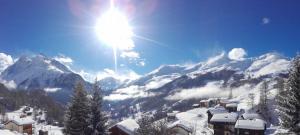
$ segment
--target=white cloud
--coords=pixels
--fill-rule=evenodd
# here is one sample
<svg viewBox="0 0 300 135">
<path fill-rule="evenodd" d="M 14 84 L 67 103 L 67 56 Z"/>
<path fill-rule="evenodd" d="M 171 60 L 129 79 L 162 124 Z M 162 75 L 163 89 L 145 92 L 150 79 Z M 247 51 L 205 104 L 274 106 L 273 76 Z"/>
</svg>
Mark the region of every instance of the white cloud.
<svg viewBox="0 0 300 135">
<path fill-rule="evenodd" d="M 52 92 L 56 92 L 62 89 L 60 88 L 45 88 L 44 91 L 47 92 L 51 93 Z"/>
<path fill-rule="evenodd" d="M 141 61 L 137 64 L 140 66 L 145 66 L 146 65 L 145 61 Z"/>
<path fill-rule="evenodd" d="M 105 96 L 104 99 L 107 100 L 123 100 L 132 98 L 136 98 L 147 97 L 154 96 L 154 94 L 150 92 L 144 91 L 142 87 L 135 85 L 134 85 L 124 88 L 119 89 L 115 91 L 111 94 L 109 96 Z"/>
<path fill-rule="evenodd" d="M 219 81 L 215 82 L 210 82 L 206 85 L 202 87 L 196 88 L 187 89 L 183 89 L 176 93 L 167 97 L 166 96 L 166 100 L 176 100 L 191 99 L 210 98 L 227 97 L 230 89 L 222 87 L 222 81 Z M 249 92 L 250 91 L 254 88 L 250 85 L 246 84 L 246 85 L 232 89 L 233 95 L 235 97 L 237 97 Z M 191 94 L 192 93 L 194 94 Z"/>
<path fill-rule="evenodd" d="M 139 53 L 138 53 L 134 51 L 125 51 L 121 53 L 120 56 L 120 57 L 124 58 L 135 59 L 141 58 L 140 57 Z"/>
<path fill-rule="evenodd" d="M 17 86 L 15 82 L 13 80 L 9 81 L 4 80 L 0 78 L 0 83 L 5 84 L 3 85 L 9 89 L 15 89 Z"/>
<path fill-rule="evenodd" d="M 0 53 L 0 73 L 5 70 L 8 66 L 12 65 L 14 62 L 13 58 L 11 56 L 4 53 Z"/>
<path fill-rule="evenodd" d="M 242 48 L 234 48 L 228 53 L 228 57 L 233 60 L 243 60 L 246 55 L 247 55 L 246 51 Z"/>
<path fill-rule="evenodd" d="M 271 20 L 270 19 L 270 18 L 265 17 L 263 18 L 262 19 L 262 24 L 269 24 Z"/>
<path fill-rule="evenodd" d="M 55 56 L 54 59 L 59 62 L 63 64 L 68 66 L 73 64 L 73 62 L 72 58 L 66 56 L 62 54 L 58 55 L 60 56 Z"/>
</svg>

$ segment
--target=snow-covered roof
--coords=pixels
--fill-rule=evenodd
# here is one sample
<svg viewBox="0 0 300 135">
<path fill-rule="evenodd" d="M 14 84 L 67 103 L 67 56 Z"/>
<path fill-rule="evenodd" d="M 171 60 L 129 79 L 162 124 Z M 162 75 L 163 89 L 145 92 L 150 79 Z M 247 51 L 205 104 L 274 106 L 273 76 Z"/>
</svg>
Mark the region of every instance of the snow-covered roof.
<svg viewBox="0 0 300 135">
<path fill-rule="evenodd" d="M 222 114 L 217 114 L 213 115 L 213 116 L 210 121 L 213 122 L 236 122 L 237 118 L 238 118 L 238 114 L 236 113 L 220 113 Z"/>
<path fill-rule="evenodd" d="M 194 104 L 191 106 L 195 107 L 199 106 L 199 104 Z"/>
<path fill-rule="evenodd" d="M 175 117 L 177 113 L 178 115 L 179 111 L 174 111 L 170 113 L 167 113 L 167 116 L 172 116 L 173 117 L 174 116 Z"/>
<path fill-rule="evenodd" d="M 226 104 L 231 102 L 227 99 L 222 99 L 221 98 L 220 103 L 226 103 Z"/>
<path fill-rule="evenodd" d="M 121 129 L 125 132 L 130 135 L 133 135 L 135 130 L 139 128 L 139 126 L 135 120 L 131 119 L 127 119 L 125 120 L 124 120 L 116 124 L 117 127 Z"/>
<path fill-rule="evenodd" d="M 209 112 L 214 115 L 214 114 L 227 113 L 228 112 L 225 108 L 221 106 L 216 106 L 218 107 L 211 108 L 207 111 Z"/>
<path fill-rule="evenodd" d="M 200 103 L 204 103 L 209 101 L 208 100 L 201 100 Z"/>
<path fill-rule="evenodd" d="M 230 103 L 225 105 L 227 106 L 225 107 L 237 107 L 239 105 L 236 103 Z"/>
<path fill-rule="evenodd" d="M 244 120 L 240 119 L 242 120 L 237 120 L 236 125 L 235 123 L 235 128 L 244 129 L 260 130 L 264 130 L 265 128 L 265 123 L 264 121 L 260 119 L 248 120 Z"/>
<path fill-rule="evenodd" d="M 255 113 L 245 113 L 241 116 L 245 119 L 249 119 L 247 120 L 256 119 L 262 119 L 262 118 L 259 114 Z"/>
<path fill-rule="evenodd" d="M 16 118 L 12 120 L 10 120 L 18 125 L 20 125 L 33 124 L 35 121 L 33 119 L 26 117 L 28 118 Z"/>
<path fill-rule="evenodd" d="M 169 126 L 168 124 L 168 128 L 171 129 L 175 127 L 180 127 L 188 131 L 189 132 L 193 132 L 193 127 L 190 123 L 186 121 L 179 120 L 175 122 L 170 124 Z"/>
</svg>

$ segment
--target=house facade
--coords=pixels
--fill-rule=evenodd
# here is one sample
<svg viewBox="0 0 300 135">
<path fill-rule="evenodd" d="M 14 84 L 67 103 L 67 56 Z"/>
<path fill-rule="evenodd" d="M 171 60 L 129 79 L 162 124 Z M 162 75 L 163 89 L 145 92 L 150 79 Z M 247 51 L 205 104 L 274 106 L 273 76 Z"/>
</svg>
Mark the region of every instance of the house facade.
<svg viewBox="0 0 300 135">
<path fill-rule="evenodd" d="M 6 122 L 5 125 L 5 129 L 11 130 L 12 131 L 16 131 L 20 133 L 26 133 L 30 135 L 34 134 L 33 133 L 33 125 L 34 121 L 30 119 L 26 118 L 21 118 L 19 119 L 11 120 Z"/>
</svg>

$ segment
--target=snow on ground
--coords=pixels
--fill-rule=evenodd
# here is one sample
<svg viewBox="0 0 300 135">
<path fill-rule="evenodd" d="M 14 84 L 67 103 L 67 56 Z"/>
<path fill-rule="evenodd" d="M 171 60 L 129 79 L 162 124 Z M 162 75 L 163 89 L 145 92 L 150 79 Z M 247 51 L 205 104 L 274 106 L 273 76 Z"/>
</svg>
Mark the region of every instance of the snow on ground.
<svg viewBox="0 0 300 135">
<path fill-rule="evenodd" d="M 15 132 L 10 131 L 5 129 L 0 129 L 0 135 L 22 135 L 22 134 Z"/>
<path fill-rule="evenodd" d="M 38 134 L 39 130 L 48 131 L 48 135 L 63 135 L 62 128 L 62 127 L 53 126 L 49 125 L 41 124 L 35 124 L 35 128 L 34 130 L 35 134 Z"/>
</svg>

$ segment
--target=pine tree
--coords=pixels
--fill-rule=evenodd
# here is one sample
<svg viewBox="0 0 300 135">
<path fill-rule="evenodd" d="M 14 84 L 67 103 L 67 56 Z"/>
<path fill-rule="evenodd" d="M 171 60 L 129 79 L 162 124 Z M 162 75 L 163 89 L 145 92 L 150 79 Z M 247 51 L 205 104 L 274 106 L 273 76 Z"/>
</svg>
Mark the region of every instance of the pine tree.
<svg viewBox="0 0 300 135">
<path fill-rule="evenodd" d="M 288 78 L 286 90 L 278 96 L 278 101 L 277 99 L 278 104 L 278 108 L 280 116 L 282 126 L 293 131 L 300 133 L 300 55 L 298 55 L 293 59 L 291 68 L 289 74 L 289 78 Z"/>
<path fill-rule="evenodd" d="M 268 101 L 267 97 L 268 83 L 265 81 L 263 81 L 263 82 L 260 89 L 260 97 L 259 108 L 261 112 L 265 119 L 268 119 L 268 110 L 267 99 Z"/>
<path fill-rule="evenodd" d="M 64 133 L 67 135 L 85 135 L 88 127 L 88 120 L 89 108 L 87 94 L 82 83 L 78 83 L 75 88 L 71 101 L 68 105 L 68 107 L 65 116 L 65 124 Z"/>
<path fill-rule="evenodd" d="M 103 98 L 101 93 L 101 89 L 99 86 L 99 85 L 96 80 L 93 87 L 93 92 L 92 97 L 90 101 L 91 110 L 89 122 L 89 131 L 91 135 L 106 135 L 107 133 L 107 127 L 106 122 L 107 124 L 107 118 L 103 112 L 102 109 Z"/>
</svg>

